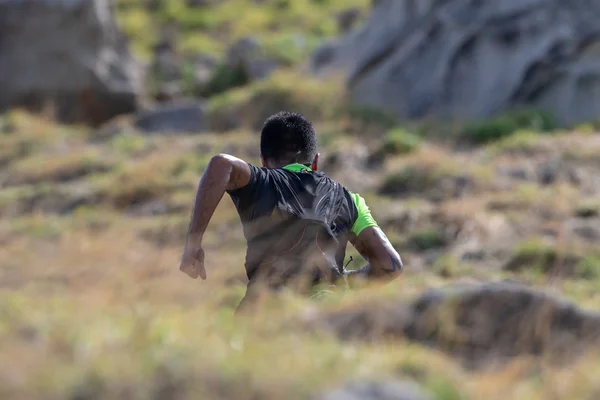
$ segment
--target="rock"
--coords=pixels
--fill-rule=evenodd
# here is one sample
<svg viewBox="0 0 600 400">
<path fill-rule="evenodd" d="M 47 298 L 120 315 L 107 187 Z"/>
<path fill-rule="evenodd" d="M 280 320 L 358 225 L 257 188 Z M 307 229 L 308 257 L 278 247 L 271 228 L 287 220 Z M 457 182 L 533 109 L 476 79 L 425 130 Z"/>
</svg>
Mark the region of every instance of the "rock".
<svg viewBox="0 0 600 400">
<path fill-rule="evenodd" d="M 497 167 L 497 171 L 500 175 L 509 177 L 516 180 L 529 181 L 534 180 L 533 174 L 526 168 L 522 166 L 513 166 L 511 167 Z"/>
<path fill-rule="evenodd" d="M 600 104 L 593 95 L 600 87 L 600 4 L 591 0 L 577 0 L 566 2 L 550 0 L 510 0 L 499 2 L 485 2 L 478 0 L 383 0 L 377 2 L 367 22 L 363 27 L 321 47 L 309 61 L 316 75 L 328 76 L 340 69 L 345 74 L 352 99 L 356 102 L 390 111 L 402 118 L 420 118 L 427 117 L 476 119 L 489 117 L 500 112 L 525 105 L 550 111 L 561 125 L 569 125 L 584 121 L 595 120 L 600 111 Z"/>
<path fill-rule="evenodd" d="M 217 60 L 209 56 L 202 55 L 197 57 L 193 60 L 194 72 L 194 86 L 200 88 L 206 86 L 210 80 L 213 73 L 218 64 Z"/>
<path fill-rule="evenodd" d="M 175 42 L 176 40 L 175 32 L 170 29 L 163 29 L 160 41 L 153 47 L 153 60 L 150 69 L 151 80 L 153 88 L 152 90 L 154 99 L 160 102 L 166 102 L 175 100 L 181 98 L 183 94 L 182 86 L 183 82 L 183 59 L 177 54 Z"/>
<path fill-rule="evenodd" d="M 178 82 L 168 82 L 160 84 L 157 90 L 154 97 L 157 102 L 165 103 L 175 101 L 182 98 L 184 94 L 183 90 Z"/>
<path fill-rule="evenodd" d="M 17 107 L 22 107 L 35 112 L 46 112 L 50 109 L 57 120 L 67 123 L 84 123 L 97 125 L 117 115 L 130 113 L 136 110 L 143 84 L 141 70 L 131 55 L 125 40 L 113 19 L 109 0 L 85 1 L 81 0 L 63 1 L 39 0 L 22 1 L 18 0 L 5 0 L 0 3 L 0 88 L 0 112 Z"/>
<path fill-rule="evenodd" d="M 489 284 L 457 286 L 445 289 L 436 289 L 425 293 L 409 304 L 387 300 L 383 303 L 374 302 L 335 312 L 325 312 L 316 317 L 308 317 L 309 329 L 322 329 L 333 332 L 342 339 L 376 341 L 404 338 L 440 349 L 461 359 L 467 367 L 482 367 L 492 362 L 508 361 L 520 355 L 547 356 L 555 362 L 567 362 L 585 351 L 589 354 L 600 342 L 600 314 L 583 310 L 572 304 L 538 291 L 513 283 L 493 283 Z"/>
<path fill-rule="evenodd" d="M 344 33 L 352 29 L 358 20 L 360 16 L 360 9 L 356 8 L 351 8 L 340 12 L 337 16 L 337 24 L 339 32 Z"/>
<path fill-rule="evenodd" d="M 199 92 L 204 96 L 210 96 L 214 94 L 222 92 L 231 88 L 242 86 L 257 80 L 262 80 L 270 76 L 276 69 L 280 67 L 281 62 L 266 54 L 261 44 L 255 38 L 242 38 L 233 44 L 229 49 L 225 60 L 219 65 L 213 69 L 210 79 L 204 86 L 199 87 Z"/>
<path fill-rule="evenodd" d="M 558 180 L 561 169 L 561 164 L 559 159 L 553 159 L 546 162 L 539 166 L 538 173 L 538 178 L 540 183 L 545 186 L 550 185 L 554 183 Z"/>
<path fill-rule="evenodd" d="M 197 133 L 204 132 L 207 128 L 204 103 L 195 101 L 178 101 L 160 105 L 155 108 L 142 111 L 137 114 L 135 120 L 135 127 L 146 133 L 166 133 L 170 132 L 177 133 Z"/>
<path fill-rule="evenodd" d="M 175 51 L 175 46 L 173 43 L 174 40 L 166 36 L 154 48 L 154 59 L 152 69 L 156 79 L 165 82 L 178 81 L 182 76 L 182 62 L 178 57 Z"/>
<path fill-rule="evenodd" d="M 423 389 L 414 383 L 406 381 L 368 382 L 358 381 L 349 383 L 341 388 L 332 391 L 324 395 L 315 397 L 314 400 L 424 400 L 433 399 Z"/>
<path fill-rule="evenodd" d="M 600 242 L 600 218 L 586 218 L 584 219 L 576 219 L 568 222 L 567 226 L 570 232 L 575 236 L 584 240 L 589 243 L 596 243 Z"/>
</svg>

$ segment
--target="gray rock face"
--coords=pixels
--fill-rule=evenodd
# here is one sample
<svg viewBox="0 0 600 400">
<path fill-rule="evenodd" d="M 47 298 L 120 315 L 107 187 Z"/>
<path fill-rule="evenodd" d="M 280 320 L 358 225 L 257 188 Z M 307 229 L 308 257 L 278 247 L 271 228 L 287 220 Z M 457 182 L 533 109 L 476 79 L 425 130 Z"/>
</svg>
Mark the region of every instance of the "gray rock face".
<svg viewBox="0 0 600 400">
<path fill-rule="evenodd" d="M 33 111 L 48 111 L 49 106 L 56 118 L 63 122 L 79 122 L 99 124 L 116 115 L 135 111 L 142 84 L 141 73 L 113 19 L 109 0 L 84 1 L 80 0 L 61 1 L 57 0 L 2 0 L 0 4 L 0 92 L 0 112 L 13 107 L 24 107 Z"/>
<path fill-rule="evenodd" d="M 600 111 L 600 3 L 593 0 L 507 0 L 491 2 L 476 0 L 383 0 L 377 2 L 367 23 L 364 27 L 318 49 L 311 59 L 312 69 L 318 74 L 326 75 L 338 69 L 344 70 L 353 100 L 365 104 L 380 107 L 406 118 L 434 117 L 484 118 L 506 109 L 526 105 L 546 109 L 554 113 L 560 123 L 564 125 L 597 118 Z"/>
<path fill-rule="evenodd" d="M 432 398 L 425 394 L 420 387 L 413 383 L 400 381 L 396 382 L 358 382 L 350 383 L 341 388 L 314 399 L 315 400 L 428 400 Z"/>
<path fill-rule="evenodd" d="M 261 45 L 255 38 L 247 37 L 239 40 L 229 48 L 227 56 L 227 65 L 231 68 L 241 68 L 250 81 L 265 79 L 280 66 L 277 61 L 265 55 Z"/>
<path fill-rule="evenodd" d="M 135 126 L 139 129 L 147 133 L 164 133 L 168 132 L 185 133 L 198 133 L 207 130 L 207 123 L 205 113 L 205 109 L 203 103 L 195 101 L 177 101 L 158 106 L 157 108 L 141 111 L 136 115 Z"/>
</svg>

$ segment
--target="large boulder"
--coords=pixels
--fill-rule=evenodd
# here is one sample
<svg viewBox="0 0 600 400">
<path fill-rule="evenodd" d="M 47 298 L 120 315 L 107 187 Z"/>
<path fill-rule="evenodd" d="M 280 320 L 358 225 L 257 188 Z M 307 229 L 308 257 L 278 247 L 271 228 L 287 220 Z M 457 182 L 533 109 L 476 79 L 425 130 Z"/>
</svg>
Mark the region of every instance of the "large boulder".
<svg viewBox="0 0 600 400">
<path fill-rule="evenodd" d="M 239 87 L 256 81 L 260 81 L 266 79 L 282 65 L 281 61 L 269 55 L 261 42 L 254 38 L 250 37 L 245 37 L 235 42 L 228 50 L 225 59 L 218 65 L 214 66 L 210 72 L 210 77 L 206 82 L 198 81 L 198 89 L 201 95 L 208 97 L 235 87 Z"/>
<path fill-rule="evenodd" d="M 507 109 L 525 105 L 553 112 L 561 124 L 568 125 L 581 121 L 597 119 L 600 109 L 600 3 L 593 0 L 505 0 L 501 1 L 459 0 L 383 0 L 376 2 L 369 20 L 363 27 L 319 48 L 310 61 L 314 72 L 326 76 L 341 69 L 346 77 L 351 96 L 357 102 L 389 110 L 404 118 L 436 117 L 441 118 L 485 118 Z"/>
<path fill-rule="evenodd" d="M 469 367 L 480 367 L 491 362 L 507 361 L 518 356 L 547 356 L 557 361 L 568 361 L 585 351 L 589 353 L 600 344 L 600 314 L 583 310 L 574 305 L 544 293 L 511 283 L 495 283 L 461 287 L 444 290 L 433 290 L 422 295 L 410 304 L 389 301 L 364 304 L 357 308 L 309 317 L 309 325 L 312 329 L 320 327 L 336 333 L 341 339 L 377 341 L 398 338 L 406 338 L 438 348 L 458 357 Z"/>
<path fill-rule="evenodd" d="M 72 0 L 68 1 L 50 0 L 5 0 L 0 2 L 0 94 L 0 112 L 13 107 L 21 107 L 40 112 L 52 112 L 58 120 L 69 123 L 80 122 L 97 125 L 117 115 L 134 111 L 137 107 L 137 99 L 142 89 L 142 78 L 140 69 L 130 53 L 128 47 L 113 18 L 109 0 Z"/>
<path fill-rule="evenodd" d="M 145 109 L 136 114 L 134 123 L 136 128 L 146 133 L 191 133 L 189 134 L 204 132 L 207 128 L 207 121 L 205 111 L 204 103 L 192 100 L 180 100 L 162 104 L 151 109 Z"/>
</svg>

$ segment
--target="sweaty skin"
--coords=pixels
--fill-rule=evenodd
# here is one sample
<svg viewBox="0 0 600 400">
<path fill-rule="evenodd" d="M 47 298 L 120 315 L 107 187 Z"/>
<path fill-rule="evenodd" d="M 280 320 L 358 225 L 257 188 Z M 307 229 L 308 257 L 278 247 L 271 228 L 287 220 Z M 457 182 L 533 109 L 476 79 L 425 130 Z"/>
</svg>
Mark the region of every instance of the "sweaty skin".
<svg viewBox="0 0 600 400">
<path fill-rule="evenodd" d="M 233 190 L 247 185 L 250 178 L 250 170 L 247 163 L 235 157 L 224 154 L 218 154 L 211 159 L 199 183 L 185 249 L 179 269 L 195 280 L 199 277 L 203 280 L 207 279 L 204 264 L 204 251 L 202 247 L 203 235 L 207 228 L 210 220 L 226 190 Z"/>
<path fill-rule="evenodd" d="M 215 211 L 226 190 L 234 190 L 246 186 L 249 182 L 251 173 L 250 168 L 245 161 L 227 154 L 218 154 L 211 159 L 200 181 L 196 196 L 187 239 L 180 266 L 180 270 L 193 279 L 206 279 L 206 273 L 204 263 L 204 251 L 202 247 L 202 240 L 211 218 Z M 350 240 L 357 250 L 369 263 L 366 267 L 359 271 L 371 279 L 390 281 L 396 278 L 402 271 L 402 260 L 381 229 L 377 227 L 369 227 L 364 229 L 357 235 L 352 235 Z M 269 168 L 277 168 L 286 164 L 278 165 L 268 160 L 262 160 L 263 166 Z M 313 161 L 311 168 L 317 171 L 318 163 L 318 154 Z"/>
<path fill-rule="evenodd" d="M 393 247 L 384 233 L 379 227 L 367 227 L 359 235 L 351 237 L 350 241 L 360 254 L 364 258 L 370 263 L 356 273 L 365 274 L 370 278 L 379 280 L 390 281 L 399 276 L 403 269 L 403 265 L 400 256 Z"/>
</svg>

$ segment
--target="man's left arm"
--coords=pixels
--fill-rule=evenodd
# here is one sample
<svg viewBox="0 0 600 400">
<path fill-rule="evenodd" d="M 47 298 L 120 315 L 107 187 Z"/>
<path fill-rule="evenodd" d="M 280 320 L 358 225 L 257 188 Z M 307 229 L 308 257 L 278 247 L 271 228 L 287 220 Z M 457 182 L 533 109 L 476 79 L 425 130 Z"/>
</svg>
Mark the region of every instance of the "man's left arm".
<svg viewBox="0 0 600 400">
<path fill-rule="evenodd" d="M 208 164 L 199 183 L 190 224 L 185 250 L 180 265 L 180 270 L 192 278 L 206 279 L 206 274 L 204 266 L 204 252 L 202 248 L 202 240 L 211 218 L 224 194 L 228 190 L 233 190 L 244 187 L 249 183 L 251 175 L 250 167 L 245 161 L 227 154 L 220 154 L 213 157 Z"/>
</svg>

